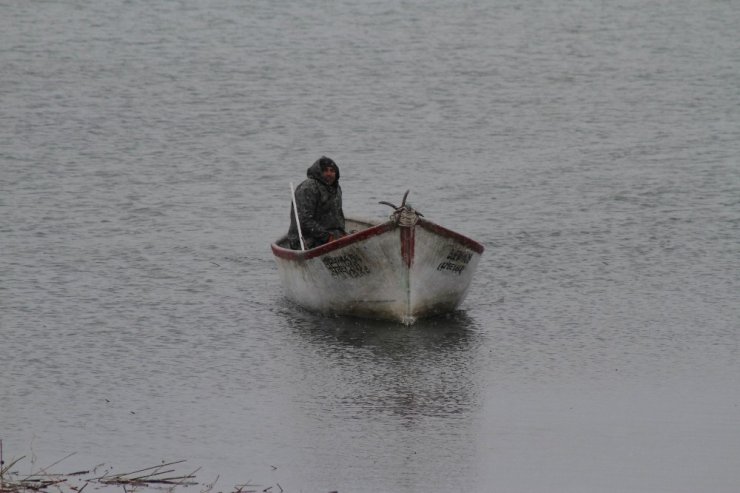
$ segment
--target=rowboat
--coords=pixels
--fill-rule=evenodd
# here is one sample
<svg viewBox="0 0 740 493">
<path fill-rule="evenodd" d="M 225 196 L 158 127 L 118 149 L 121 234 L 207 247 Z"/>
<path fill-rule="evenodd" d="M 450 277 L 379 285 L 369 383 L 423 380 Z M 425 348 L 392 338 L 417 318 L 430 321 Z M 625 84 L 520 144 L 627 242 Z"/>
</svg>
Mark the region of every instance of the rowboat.
<svg viewBox="0 0 740 493">
<path fill-rule="evenodd" d="M 347 217 L 345 228 L 350 234 L 331 242 L 308 250 L 290 250 L 287 235 L 277 240 L 271 246 L 286 297 L 306 309 L 329 315 L 343 315 L 393 321 L 411 325 L 418 319 L 447 313 L 457 309 L 466 296 L 484 247 L 478 242 L 426 219 L 406 202 L 407 191 L 401 206 L 397 207 L 387 202 L 381 202 L 394 208 L 393 214 L 386 221 Z"/>
</svg>

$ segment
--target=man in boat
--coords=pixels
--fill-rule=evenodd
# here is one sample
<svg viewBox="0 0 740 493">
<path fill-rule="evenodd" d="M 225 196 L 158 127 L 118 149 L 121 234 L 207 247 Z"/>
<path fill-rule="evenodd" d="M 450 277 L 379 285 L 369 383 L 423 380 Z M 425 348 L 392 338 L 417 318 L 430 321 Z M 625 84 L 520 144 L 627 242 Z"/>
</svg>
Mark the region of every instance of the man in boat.
<svg viewBox="0 0 740 493">
<path fill-rule="evenodd" d="M 330 158 L 322 156 L 307 169 L 307 178 L 295 189 L 295 200 L 297 208 L 301 231 L 306 249 L 313 248 L 337 239 L 345 235 L 345 220 L 342 205 L 342 191 L 338 183 L 340 174 L 337 164 Z M 294 210 L 291 204 L 291 222 L 288 234 L 291 249 L 301 249 Z"/>
</svg>

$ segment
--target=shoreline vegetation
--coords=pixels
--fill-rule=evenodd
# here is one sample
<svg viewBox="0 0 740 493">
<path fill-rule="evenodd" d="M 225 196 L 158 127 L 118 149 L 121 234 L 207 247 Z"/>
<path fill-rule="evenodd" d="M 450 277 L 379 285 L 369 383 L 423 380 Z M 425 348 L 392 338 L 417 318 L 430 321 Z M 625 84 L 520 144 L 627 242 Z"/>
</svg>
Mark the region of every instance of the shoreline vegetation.
<svg viewBox="0 0 740 493">
<path fill-rule="evenodd" d="M 74 455 L 73 453 L 45 467 L 32 468 L 32 474 L 20 474 L 16 467 L 24 462 L 25 456 L 12 459 L 6 464 L 3 455 L 1 439 L 0 442 L 0 493 L 80 493 L 84 490 L 89 491 L 118 491 L 124 493 L 142 492 L 154 490 L 175 493 L 182 488 L 194 488 L 190 491 L 201 493 L 284 493 L 283 489 L 278 482 L 272 486 L 266 486 L 247 483 L 224 489 L 215 487 L 219 477 L 210 483 L 199 483 L 195 477 L 200 468 L 187 472 L 178 471 L 177 466 L 181 467 L 187 461 L 181 460 L 168 462 L 164 461 L 161 464 L 123 473 L 113 472 L 111 468 L 105 464 L 100 464 L 89 470 L 83 470 L 67 473 L 52 472 L 60 463 Z"/>
</svg>

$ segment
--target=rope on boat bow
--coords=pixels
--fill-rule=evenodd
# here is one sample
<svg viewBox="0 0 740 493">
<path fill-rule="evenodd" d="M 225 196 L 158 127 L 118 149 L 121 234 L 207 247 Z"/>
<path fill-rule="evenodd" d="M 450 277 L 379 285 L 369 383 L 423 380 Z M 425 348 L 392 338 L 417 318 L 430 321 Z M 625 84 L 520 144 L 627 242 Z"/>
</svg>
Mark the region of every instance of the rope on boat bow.
<svg viewBox="0 0 740 493">
<path fill-rule="evenodd" d="M 387 205 L 393 208 L 396 211 L 390 215 L 390 219 L 394 221 L 398 225 L 402 227 L 413 227 L 418 221 L 419 217 L 423 217 L 423 215 L 411 207 L 411 205 L 406 205 L 406 200 L 410 190 L 407 190 L 404 195 L 400 206 L 398 207 L 391 203 L 386 201 L 380 201 L 379 204 Z"/>
</svg>

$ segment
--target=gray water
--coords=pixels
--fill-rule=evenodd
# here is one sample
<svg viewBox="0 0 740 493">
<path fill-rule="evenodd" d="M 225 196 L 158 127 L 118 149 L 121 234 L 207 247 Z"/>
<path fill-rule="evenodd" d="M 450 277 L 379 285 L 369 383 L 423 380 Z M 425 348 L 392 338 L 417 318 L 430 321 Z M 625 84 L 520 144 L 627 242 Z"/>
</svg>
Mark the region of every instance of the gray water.
<svg viewBox="0 0 740 493">
<path fill-rule="evenodd" d="M 119 473 L 183 458 L 204 485 L 217 479 L 216 492 L 246 483 L 288 492 L 736 492 L 740 482 L 740 4 L 732 1 L 371 1 L 35 1 L 10 0 L 0 3 L 0 430 L 6 460 L 26 455 L 19 468 L 24 473 L 65 458 L 54 470 L 65 473 L 103 463 Z M 428 218 L 472 237 L 487 246 L 469 295 L 458 313 L 411 326 L 316 316 L 291 305 L 283 296 L 268 244 L 288 229 L 289 188 L 322 153 L 340 163 L 347 215 L 382 217 L 390 212 L 378 200 L 397 202 L 408 188 L 411 203 Z"/>
</svg>

